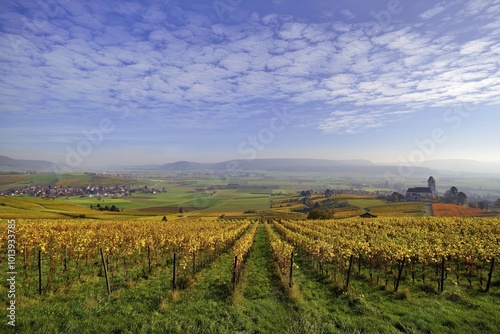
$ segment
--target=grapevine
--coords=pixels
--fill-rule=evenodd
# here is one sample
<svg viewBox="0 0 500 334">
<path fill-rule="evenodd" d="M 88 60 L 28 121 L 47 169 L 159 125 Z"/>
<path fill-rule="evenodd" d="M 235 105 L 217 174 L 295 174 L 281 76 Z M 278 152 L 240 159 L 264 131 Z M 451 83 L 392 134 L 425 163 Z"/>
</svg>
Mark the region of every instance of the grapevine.
<svg viewBox="0 0 500 334">
<path fill-rule="evenodd" d="M 269 223 L 265 223 L 265 228 L 269 238 L 270 246 L 273 256 L 275 260 L 279 267 L 282 276 L 286 277 L 286 275 L 289 275 L 291 254 L 293 253 L 294 247 L 280 237 L 272 228 Z"/>
<path fill-rule="evenodd" d="M 339 279 L 347 287 L 353 263 L 356 264 L 358 274 L 364 273 L 372 280 L 387 286 L 390 282 L 394 284 L 394 290 L 398 289 L 400 281 L 415 283 L 420 281 L 424 284 L 436 282 L 439 291 L 443 291 L 445 281 L 449 280 L 456 284 L 463 282 L 464 277 L 471 287 L 475 281 L 482 288 L 489 289 L 494 269 L 494 259 L 500 257 L 500 219 L 496 218 L 381 218 L 366 220 L 359 218 L 345 220 L 305 221 L 291 221 L 275 222 L 276 230 L 289 242 L 298 248 L 319 271 L 327 271 L 336 283 Z"/>
<path fill-rule="evenodd" d="M 236 241 L 232 247 L 232 250 L 234 255 L 233 270 L 234 270 L 233 285 L 235 286 L 239 280 L 240 275 L 242 267 L 251 248 L 253 244 L 259 223 L 255 223 L 250 227 L 249 231 Z"/>
<path fill-rule="evenodd" d="M 178 259 L 177 272 L 181 286 L 188 276 L 214 260 L 219 255 L 230 248 L 244 233 L 250 225 L 249 221 L 222 222 L 215 220 L 189 220 L 168 222 L 146 221 L 113 221 L 73 220 L 19 219 L 17 226 L 17 246 L 20 266 L 28 288 L 27 293 L 35 294 L 38 271 L 37 259 L 39 250 L 43 260 L 44 291 L 52 291 L 79 281 L 84 281 L 91 277 L 104 277 L 100 249 L 102 249 L 112 283 L 123 285 L 123 281 L 137 280 L 141 278 L 147 278 L 152 272 L 165 270 L 172 265 L 173 253 L 177 254 Z M 4 246 L 6 239 L 0 240 Z"/>
</svg>

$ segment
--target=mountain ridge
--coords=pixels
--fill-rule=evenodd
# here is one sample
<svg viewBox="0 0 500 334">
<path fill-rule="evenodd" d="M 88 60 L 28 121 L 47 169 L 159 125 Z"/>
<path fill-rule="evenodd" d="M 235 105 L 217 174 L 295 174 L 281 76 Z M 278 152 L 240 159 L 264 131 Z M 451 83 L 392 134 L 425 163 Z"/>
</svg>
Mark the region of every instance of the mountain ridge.
<svg viewBox="0 0 500 334">
<path fill-rule="evenodd" d="M 206 170 L 217 171 L 225 171 L 229 172 L 236 171 L 256 171 L 279 172 L 330 172 L 345 173 L 376 174 L 392 173 L 398 175 L 398 166 L 382 165 L 377 165 L 368 160 L 338 160 L 294 158 L 279 158 L 275 159 L 251 159 L 253 160 L 237 159 L 214 163 L 197 163 L 184 161 L 169 163 L 158 166 L 158 170 L 179 171 L 202 171 Z M 413 171 L 417 175 L 423 174 L 426 175 L 434 171 L 424 167 L 415 167 Z"/>
<path fill-rule="evenodd" d="M 1 169 L 15 168 L 17 169 L 40 170 L 45 170 L 50 169 L 54 167 L 54 163 L 52 162 L 41 160 L 34 160 L 14 159 L 6 156 L 0 155 L 0 165 Z"/>
<path fill-rule="evenodd" d="M 74 170 L 154 170 L 177 171 L 201 171 L 205 170 L 220 171 L 266 171 L 289 172 L 326 172 L 380 174 L 388 172 L 399 174 L 398 164 L 384 163 L 374 163 L 365 159 L 334 160 L 328 159 L 293 158 L 272 158 L 262 159 L 235 159 L 210 163 L 187 161 L 185 160 L 162 164 L 130 166 L 81 167 Z M 500 161 L 482 161 L 463 159 L 426 160 L 417 166 L 412 166 L 414 174 L 424 174 L 446 172 L 473 174 L 477 173 L 500 174 Z M 62 164 L 41 160 L 14 159 L 9 157 L 0 155 L 0 171 L 71 171 L 72 169 Z"/>
<path fill-rule="evenodd" d="M 469 173 L 473 171 L 477 173 L 481 173 L 500 174 L 500 161 L 480 161 L 468 159 L 438 159 L 434 160 L 428 160 L 421 163 L 421 166 L 437 170 L 442 170 Z"/>
</svg>

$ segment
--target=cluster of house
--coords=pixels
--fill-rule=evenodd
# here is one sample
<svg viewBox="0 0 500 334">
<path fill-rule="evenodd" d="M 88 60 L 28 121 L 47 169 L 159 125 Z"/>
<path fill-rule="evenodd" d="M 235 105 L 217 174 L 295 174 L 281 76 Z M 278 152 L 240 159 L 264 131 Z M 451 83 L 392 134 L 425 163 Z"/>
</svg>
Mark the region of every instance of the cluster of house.
<svg viewBox="0 0 500 334">
<path fill-rule="evenodd" d="M 105 197 L 115 197 L 130 196 L 130 190 L 128 186 L 115 186 L 111 187 L 105 186 L 100 186 L 60 187 L 50 185 L 46 186 L 36 185 L 28 186 L 18 189 L 13 188 L 1 193 L 0 195 L 4 196 L 21 195 L 25 195 L 39 197 L 52 198 L 64 196 L 68 197 L 69 196 L 96 197 L 100 196 Z"/>
<path fill-rule="evenodd" d="M 425 198 L 433 198 L 437 197 L 436 187 L 436 183 L 434 178 L 431 176 L 428 180 L 428 186 L 426 187 L 420 187 L 408 188 L 406 192 L 406 198 L 409 199 L 413 200 L 417 200 Z"/>
</svg>

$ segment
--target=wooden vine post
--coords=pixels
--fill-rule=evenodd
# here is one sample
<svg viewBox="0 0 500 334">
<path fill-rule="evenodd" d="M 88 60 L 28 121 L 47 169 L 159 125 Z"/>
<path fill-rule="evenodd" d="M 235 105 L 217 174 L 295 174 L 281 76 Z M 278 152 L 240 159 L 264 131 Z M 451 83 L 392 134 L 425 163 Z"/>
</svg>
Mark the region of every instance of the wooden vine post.
<svg viewBox="0 0 500 334">
<path fill-rule="evenodd" d="M 348 271 L 347 274 L 345 289 L 347 291 L 348 289 L 351 273 L 353 262 L 353 255 L 350 256 Z"/>
<path fill-rule="evenodd" d="M 173 271 L 172 286 L 172 290 L 176 290 L 177 286 L 176 285 L 176 269 L 177 255 L 178 254 L 174 253 L 173 260 Z"/>
<path fill-rule="evenodd" d="M 490 263 L 490 269 L 488 274 L 488 278 L 485 290 L 485 292 L 488 292 L 490 288 L 492 276 L 494 268 L 495 259 L 493 256 Z"/>
<path fill-rule="evenodd" d="M 152 266 L 151 265 L 151 251 L 150 246 L 149 244 L 147 249 L 148 261 L 148 273 L 151 273 Z"/>
<path fill-rule="evenodd" d="M 194 277 L 196 273 L 196 251 L 193 251 L 193 265 L 192 276 Z"/>
<path fill-rule="evenodd" d="M 39 278 L 38 276 L 39 295 L 42 295 L 42 252 L 40 249 L 38 252 L 38 270 Z"/>
<path fill-rule="evenodd" d="M 102 262 L 103 267 L 105 276 L 106 284 L 108 295 L 112 294 L 111 293 L 111 288 L 108 273 L 107 264 L 104 257 L 102 248 L 99 248 Z"/>
<path fill-rule="evenodd" d="M 237 277 L 238 275 L 237 270 L 238 262 L 238 258 L 236 255 L 234 259 L 233 274 L 233 292 L 236 288 L 237 282 Z"/>
<path fill-rule="evenodd" d="M 401 265 L 399 266 L 398 275 L 394 291 L 397 292 L 399 287 L 400 281 L 402 274 L 405 263 L 406 257 L 404 256 L 401 262 Z"/>
<path fill-rule="evenodd" d="M 441 294 L 444 290 L 444 286 L 445 270 L 445 258 L 443 255 L 442 259 L 441 268 L 441 272 L 440 289 Z"/>
</svg>

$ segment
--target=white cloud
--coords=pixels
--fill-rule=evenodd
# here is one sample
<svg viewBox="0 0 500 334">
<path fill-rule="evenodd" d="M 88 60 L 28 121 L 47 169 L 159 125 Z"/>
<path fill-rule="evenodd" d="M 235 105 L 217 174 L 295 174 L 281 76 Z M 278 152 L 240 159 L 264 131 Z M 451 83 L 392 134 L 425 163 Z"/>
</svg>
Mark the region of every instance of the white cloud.
<svg viewBox="0 0 500 334">
<path fill-rule="evenodd" d="M 322 130 L 326 132 L 340 134 L 354 134 L 382 126 L 382 124 L 376 115 L 364 114 L 360 112 L 337 111 L 331 113 L 330 117 L 325 120 L 319 127 Z"/>
<path fill-rule="evenodd" d="M 357 16 L 348 9 L 344 9 L 339 12 L 344 16 L 349 19 L 352 19 L 356 17 Z"/>
<path fill-rule="evenodd" d="M 221 121 L 232 122 L 245 118 L 246 113 L 277 100 L 299 106 L 315 101 L 321 106 L 320 110 L 340 110 L 323 119 L 319 116 L 316 126 L 326 132 L 353 133 L 381 127 L 400 115 L 392 110 L 414 110 L 439 106 L 451 106 L 462 101 L 477 101 L 500 105 L 500 93 L 498 89 L 500 49 L 498 45 L 498 25 L 477 8 L 487 8 L 481 4 L 477 7 L 466 5 L 456 19 L 464 19 L 473 15 L 482 15 L 481 37 L 446 30 L 446 23 L 436 20 L 444 7 L 439 5 L 419 15 L 440 28 L 435 31 L 393 22 L 379 35 L 369 37 L 361 24 L 349 24 L 344 22 L 306 23 L 289 16 L 269 15 L 234 24 L 215 24 L 201 15 L 185 12 L 177 19 L 183 23 L 175 25 L 167 19 L 167 15 L 153 6 L 145 9 L 135 4 L 123 4 L 114 9 L 105 4 L 91 3 L 104 10 L 75 3 L 65 5 L 67 15 L 24 37 L 15 25 L 23 16 L 14 12 L 0 14 L 7 32 L 0 33 L 0 59 L 4 76 L 0 80 L 0 90 L 4 96 L 0 101 L 1 110 L 24 110 L 32 114 L 42 108 L 57 110 L 63 115 L 74 116 L 92 109 L 96 114 L 117 105 L 132 106 L 135 113 L 156 117 L 167 111 L 181 126 L 187 119 L 200 117 L 204 122 L 189 122 L 190 126 L 221 127 Z M 136 17 L 143 18 L 129 26 L 122 22 Z M 16 37 L 22 47 L 12 47 Z M 53 36 L 42 36 L 51 29 Z M 112 19 L 102 13 L 113 12 Z M 366 113 L 362 110 L 381 110 Z"/>
<path fill-rule="evenodd" d="M 241 53 L 236 53 L 230 54 L 224 59 L 219 63 L 229 71 L 234 72 L 243 72 L 247 71 L 250 67 L 252 59 L 251 58 L 247 53 L 239 52 Z"/>
<path fill-rule="evenodd" d="M 389 111 L 381 109 L 380 111 L 374 111 L 368 112 L 357 110 L 353 110 L 333 111 L 330 115 L 319 127 L 322 130 L 328 133 L 343 134 L 356 134 L 367 130 L 380 128 L 395 120 L 394 116 L 398 116 L 411 113 L 413 111 L 403 110 Z"/>
<path fill-rule="evenodd" d="M 460 53 L 463 55 L 469 55 L 480 54 L 487 50 L 488 46 L 495 43 L 483 40 L 474 40 L 466 43 L 461 46 Z"/>
<path fill-rule="evenodd" d="M 300 39 L 303 37 L 302 34 L 303 31 L 306 27 L 306 25 L 301 23 L 285 23 L 281 28 L 280 33 L 279 33 L 281 38 L 286 39 Z"/>
<path fill-rule="evenodd" d="M 419 15 L 419 17 L 426 20 L 430 19 L 446 10 L 444 9 L 446 8 L 441 5 L 437 5 L 437 6 L 431 9 L 426 11 Z"/>
</svg>

